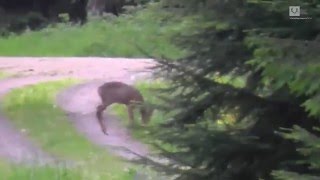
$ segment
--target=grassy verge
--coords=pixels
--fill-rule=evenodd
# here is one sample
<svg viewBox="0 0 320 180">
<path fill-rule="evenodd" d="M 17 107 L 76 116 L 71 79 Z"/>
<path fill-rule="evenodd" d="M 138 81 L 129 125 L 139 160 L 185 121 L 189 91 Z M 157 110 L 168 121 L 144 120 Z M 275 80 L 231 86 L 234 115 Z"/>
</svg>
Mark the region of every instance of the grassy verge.
<svg viewBox="0 0 320 180">
<path fill-rule="evenodd" d="M 138 50 L 137 45 L 154 56 L 165 55 L 173 58 L 178 57 L 183 53 L 177 47 L 173 46 L 169 39 L 172 30 L 178 31 L 177 28 L 178 26 L 172 23 L 163 23 L 159 18 L 161 14 L 158 11 L 156 5 L 150 5 L 150 7 L 129 15 L 123 15 L 118 18 L 109 17 L 105 19 L 91 19 L 88 23 L 81 27 L 68 24 L 60 24 L 52 26 L 36 32 L 26 32 L 20 35 L 12 35 L 7 38 L 0 39 L 0 56 L 89 56 L 130 57 L 144 57 L 145 55 Z"/>
<path fill-rule="evenodd" d="M 7 76 L 6 73 L 0 71 L 0 79 L 2 79 L 6 77 Z"/>
<path fill-rule="evenodd" d="M 59 168 L 49 167 L 27 167 L 16 165 L 8 165 L 10 164 L 4 162 L 0 162 L 0 168 L 1 178 L 7 180 L 54 180 L 61 179 L 65 180 L 84 179 L 84 175 L 78 172 L 82 172 L 81 171 L 74 169 Z"/>
<path fill-rule="evenodd" d="M 130 170 L 134 166 L 121 161 L 121 160 L 110 155 L 103 149 L 98 148 L 86 140 L 86 138 L 78 134 L 71 124 L 67 120 L 67 118 L 63 112 L 53 104 L 53 100 L 57 92 L 63 88 L 76 83 L 76 81 L 70 80 L 49 82 L 14 90 L 5 97 L 2 107 L 6 114 L 19 129 L 24 129 L 29 137 L 37 143 L 42 146 L 43 149 L 64 158 L 70 159 L 80 163 L 80 168 L 70 172 L 68 172 L 72 178 L 70 179 L 79 179 L 74 177 L 78 176 L 81 177 L 80 179 L 114 179 L 124 180 L 132 178 L 132 171 Z M 40 173 L 38 174 L 44 173 L 44 177 L 50 178 L 51 174 L 59 174 L 59 169 L 37 169 L 32 171 L 23 169 L 18 171 L 18 173 L 26 176 L 33 171 Z M 15 176 L 17 171 L 13 171 Z"/>
<path fill-rule="evenodd" d="M 111 180 L 132 180 L 134 175 L 133 171 L 125 173 L 119 174 L 115 174 L 102 176 L 101 173 L 89 171 L 84 168 L 80 169 L 80 168 L 71 169 L 55 167 L 28 167 L 13 165 L 6 165 L 6 170 L 1 169 L 0 172 L 3 179 L 8 180 L 86 180 L 90 179 L 95 180 L 106 180 L 104 179 Z"/>
<path fill-rule="evenodd" d="M 0 79 L 9 78 L 7 77 L 13 76 L 11 74 L 4 72 L 0 71 Z"/>
</svg>

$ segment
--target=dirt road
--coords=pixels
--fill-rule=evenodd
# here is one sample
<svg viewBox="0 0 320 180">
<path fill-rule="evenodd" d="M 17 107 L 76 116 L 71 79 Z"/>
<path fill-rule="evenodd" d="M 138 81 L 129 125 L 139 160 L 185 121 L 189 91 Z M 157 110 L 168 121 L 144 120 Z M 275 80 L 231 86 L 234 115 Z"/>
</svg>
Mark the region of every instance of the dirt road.
<svg viewBox="0 0 320 180">
<path fill-rule="evenodd" d="M 25 57 L 21 58 L 11 57 L 0 57 L 0 71 L 9 71 L 9 72 L 26 76 L 27 75 L 57 76 L 67 76 L 73 78 L 87 79 L 91 80 L 96 79 L 101 79 L 103 80 L 122 77 L 133 78 L 147 73 L 146 68 L 153 65 L 154 61 L 150 59 L 138 59 L 116 58 L 98 58 L 94 57 L 78 58 L 37 58 Z"/>
</svg>

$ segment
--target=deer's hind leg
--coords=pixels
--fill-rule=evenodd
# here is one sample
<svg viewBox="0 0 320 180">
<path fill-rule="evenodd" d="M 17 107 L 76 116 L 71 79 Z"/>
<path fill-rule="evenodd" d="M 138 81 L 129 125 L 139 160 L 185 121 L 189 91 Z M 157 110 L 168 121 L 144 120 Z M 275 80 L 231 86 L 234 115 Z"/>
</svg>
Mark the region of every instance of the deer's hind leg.
<svg viewBox="0 0 320 180">
<path fill-rule="evenodd" d="M 129 122 L 130 126 L 133 126 L 134 124 L 134 106 L 132 104 L 128 104 L 127 107 Z"/>
<path fill-rule="evenodd" d="M 107 107 L 107 105 L 103 104 L 102 104 L 98 106 L 96 110 L 96 116 L 97 118 L 102 131 L 105 135 L 108 135 L 106 125 L 104 120 L 103 122 L 103 118 L 102 116 L 103 112 Z"/>
</svg>

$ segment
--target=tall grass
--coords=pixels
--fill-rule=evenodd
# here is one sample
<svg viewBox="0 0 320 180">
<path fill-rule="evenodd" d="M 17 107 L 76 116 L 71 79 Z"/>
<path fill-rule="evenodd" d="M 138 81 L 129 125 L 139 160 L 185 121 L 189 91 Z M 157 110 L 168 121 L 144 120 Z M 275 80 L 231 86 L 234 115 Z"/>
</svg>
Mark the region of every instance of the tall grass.
<svg viewBox="0 0 320 180">
<path fill-rule="evenodd" d="M 63 88 L 76 83 L 78 81 L 70 80 L 49 82 L 14 90 L 5 97 L 3 103 L 2 108 L 7 116 L 9 117 L 17 128 L 25 130 L 27 136 L 37 143 L 46 151 L 77 163 L 81 167 L 78 169 L 65 171 L 74 179 L 115 179 L 124 180 L 132 178 L 134 170 L 132 164 L 125 163 L 119 159 L 108 154 L 105 150 L 95 146 L 89 142 L 86 138 L 76 132 L 73 126 L 69 123 L 65 114 L 53 104 L 56 93 Z M 47 177 L 47 179 L 54 179 L 52 174 L 60 173 L 57 169 L 28 169 L 23 169 L 19 168 L 12 172 L 13 177 L 21 174 L 21 176 L 31 176 L 35 172 L 39 173 L 38 177 Z"/>
<path fill-rule="evenodd" d="M 180 57 L 183 53 L 170 42 L 170 36 L 172 31 L 177 31 L 177 25 L 170 23 L 163 23 L 160 18 L 161 14 L 157 9 L 157 5 L 150 5 L 150 7 L 145 9 L 140 10 L 135 13 L 127 15 L 123 15 L 118 18 L 110 18 L 101 19 L 93 18 L 88 23 L 83 26 L 79 26 L 67 24 L 57 24 L 39 31 L 33 32 L 32 31 L 26 32 L 21 35 L 12 35 L 7 38 L 0 39 L 0 56 L 83 56 L 136 57 L 145 57 L 144 53 L 140 52 L 138 46 L 155 56 L 165 55 L 172 58 Z"/>
</svg>

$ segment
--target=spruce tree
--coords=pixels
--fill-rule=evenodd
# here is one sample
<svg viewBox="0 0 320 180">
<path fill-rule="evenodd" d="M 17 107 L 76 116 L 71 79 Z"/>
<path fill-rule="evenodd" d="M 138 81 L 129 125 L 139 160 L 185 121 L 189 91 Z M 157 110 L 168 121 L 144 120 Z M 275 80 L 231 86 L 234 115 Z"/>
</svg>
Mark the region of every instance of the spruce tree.
<svg viewBox="0 0 320 180">
<path fill-rule="evenodd" d="M 244 179 L 248 180 L 263 179 L 320 179 L 319 147 L 320 91 L 320 12 L 318 1 L 296 0 L 294 4 L 282 1 L 242 0 L 187 0 L 183 1 L 171 0 L 169 6 L 180 2 L 183 6 L 182 11 L 174 11 L 193 18 L 194 23 L 186 33 L 177 34 L 173 40 L 180 47 L 189 53 L 185 57 L 174 60 L 166 58 L 158 58 L 157 76 L 165 77 L 171 86 L 163 91 L 168 95 L 161 97 L 167 100 L 167 112 L 174 112 L 173 121 L 160 131 L 158 138 L 164 142 L 176 145 L 180 151 L 175 152 L 163 151 L 164 154 L 176 159 L 192 168 L 184 171 L 178 179 Z M 289 19 L 289 7 L 293 5 L 300 5 L 312 19 L 300 20 Z"/>
</svg>

